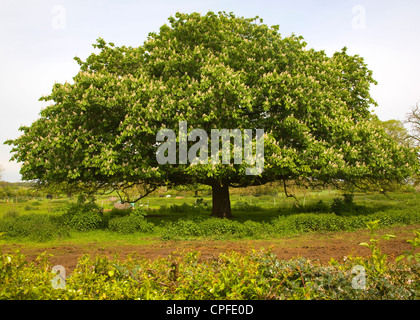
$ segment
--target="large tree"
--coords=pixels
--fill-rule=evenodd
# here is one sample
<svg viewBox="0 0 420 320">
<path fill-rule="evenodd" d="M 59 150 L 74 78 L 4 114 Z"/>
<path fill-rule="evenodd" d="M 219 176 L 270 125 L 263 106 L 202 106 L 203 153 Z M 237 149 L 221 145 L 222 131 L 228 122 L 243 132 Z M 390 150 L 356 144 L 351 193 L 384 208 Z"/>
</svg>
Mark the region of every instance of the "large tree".
<svg viewBox="0 0 420 320">
<path fill-rule="evenodd" d="M 123 189 L 139 183 L 146 184 L 151 191 L 155 186 L 199 183 L 211 186 L 213 191 L 213 216 L 231 217 L 229 187 L 257 185 L 277 180 L 317 183 L 343 182 L 353 184 L 372 179 L 400 181 L 411 174 L 416 162 L 415 151 L 398 144 L 373 123 L 371 107 L 376 105 L 369 93 L 370 85 L 374 83 L 371 72 L 360 56 L 348 55 L 345 48 L 329 57 L 322 51 L 307 49 L 302 37 L 281 37 L 278 26 L 269 27 L 257 18 L 247 19 L 230 14 L 210 12 L 203 16 L 197 13 L 187 14 L 178 13 L 156 33 L 150 33 L 144 44 L 138 47 L 118 47 L 101 39 L 93 46 L 100 51 L 90 55 L 85 61 L 75 57 L 81 68 L 72 83 L 54 84 L 51 94 L 41 99 L 52 103 L 40 112 L 40 118 L 30 126 L 22 127 L 23 134 L 19 138 L 6 142 L 13 145 L 14 159 L 22 163 L 21 176 L 26 180 L 36 180 L 45 185 L 88 187 L 91 191 L 103 188 Z M 193 129 L 202 129 L 210 135 L 211 129 L 239 129 L 242 134 L 247 129 L 264 130 L 264 169 L 256 174 L 246 174 L 248 162 L 234 163 L 234 151 L 230 156 L 230 163 L 214 163 L 192 164 L 181 157 L 173 164 L 158 164 L 156 153 L 165 141 L 157 141 L 157 133 L 164 128 L 177 132 L 182 121 L 187 121 L 189 133 Z M 180 136 L 177 136 L 176 152 L 182 155 Z M 194 145 L 195 141 L 188 141 L 188 147 Z"/>
<path fill-rule="evenodd" d="M 404 125 L 405 122 L 393 119 L 384 121 L 379 120 L 379 118 L 377 117 L 373 119 L 379 127 L 384 129 L 385 133 L 387 134 L 398 143 L 404 145 L 408 147 L 414 147 L 415 141 L 410 135 L 409 131 Z"/>
</svg>

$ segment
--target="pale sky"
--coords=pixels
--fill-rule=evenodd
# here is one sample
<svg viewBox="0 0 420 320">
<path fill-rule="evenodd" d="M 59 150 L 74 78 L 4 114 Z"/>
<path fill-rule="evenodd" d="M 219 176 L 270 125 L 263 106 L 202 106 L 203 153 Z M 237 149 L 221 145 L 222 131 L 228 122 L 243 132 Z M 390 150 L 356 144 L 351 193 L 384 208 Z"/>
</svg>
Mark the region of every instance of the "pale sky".
<svg viewBox="0 0 420 320">
<path fill-rule="evenodd" d="M 176 1 L 162 0 L 158 1 L 102 0 L 38 0 L 0 0 L 0 164 L 4 169 L 2 176 L 4 181 L 16 182 L 20 180 L 19 165 L 9 161 L 11 147 L 2 144 L 6 140 L 18 137 L 20 125 L 29 125 L 38 118 L 40 110 L 47 105 L 37 100 L 43 95 L 49 94 L 55 82 L 71 81 L 79 69 L 74 56 L 84 59 L 93 51 L 92 45 L 99 36 L 117 45 L 138 46 L 143 44 L 149 32 L 158 31 L 160 26 L 167 23 L 167 18 L 178 11 L 187 13 L 198 12 L 205 14 L 210 10 L 214 12 L 222 11 L 231 12 L 238 16 L 251 17 L 258 15 L 269 25 L 280 25 L 280 33 L 286 37 L 292 33 L 303 36 L 309 47 L 326 51 L 329 55 L 345 46 L 350 54 L 358 54 L 364 58 L 378 83 L 370 92 L 379 105 L 374 111 L 381 120 L 397 119 L 404 120 L 407 113 L 420 99 L 420 0 L 389 1 L 371 0 L 310 1 L 306 0 L 282 1 L 278 0 L 268 1 L 229 0 L 221 1 Z"/>
</svg>

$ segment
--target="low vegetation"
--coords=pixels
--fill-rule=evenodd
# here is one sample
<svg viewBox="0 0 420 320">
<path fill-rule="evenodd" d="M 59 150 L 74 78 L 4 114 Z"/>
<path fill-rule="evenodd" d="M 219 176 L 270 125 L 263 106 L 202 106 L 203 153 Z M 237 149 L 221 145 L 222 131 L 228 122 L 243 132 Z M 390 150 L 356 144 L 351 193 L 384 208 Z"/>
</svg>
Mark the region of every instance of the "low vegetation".
<svg viewBox="0 0 420 320">
<path fill-rule="evenodd" d="M 365 228 L 367 222 L 380 219 L 380 227 L 420 224 L 420 214 L 417 209 L 420 203 L 412 194 L 406 194 L 392 201 L 381 201 L 372 196 L 359 198 L 360 205 L 353 201 L 353 196 L 333 197 L 324 200 L 308 201 L 303 205 L 296 206 L 293 202 L 289 205 L 265 206 L 270 198 L 254 200 L 255 203 L 250 203 L 254 197 L 249 196 L 239 198 L 240 200 L 233 204 L 235 215 L 234 220 L 208 217 L 209 205 L 202 197 L 192 202 L 174 203 L 154 209 L 139 205 L 135 209 L 119 210 L 104 210 L 98 201 L 86 201 L 66 202 L 60 201 L 53 207 L 34 201 L 21 204 L 21 210 L 13 209 L 6 211 L 0 219 L 0 230 L 8 241 L 18 240 L 42 242 L 71 237 L 78 232 L 101 230 L 123 234 L 136 234 L 163 240 L 180 240 L 200 238 L 217 239 L 240 239 L 244 238 L 263 239 L 310 232 L 351 231 Z"/>
<path fill-rule="evenodd" d="M 48 255 L 41 254 L 34 263 L 25 262 L 25 256 L 19 252 L 2 255 L 0 262 L 0 299 L 95 299 L 185 299 L 189 300 L 236 299 L 244 300 L 259 299 L 350 299 L 354 300 L 361 299 L 412 300 L 420 298 L 419 284 L 420 258 L 416 256 L 417 263 L 413 263 L 412 254 L 419 245 L 420 233 L 414 240 L 410 240 L 413 250 L 405 256 L 401 256 L 394 262 L 387 262 L 386 255 L 381 253 L 379 242 L 373 232 L 378 226 L 378 220 L 369 224 L 372 234 L 370 247 L 372 253 L 369 258 L 350 257 L 341 263 L 332 259 L 327 265 L 314 264 L 303 258 L 286 261 L 277 259 L 276 255 L 268 250 L 253 251 L 243 255 L 236 252 L 226 252 L 212 259 L 201 259 L 199 252 L 191 251 L 175 253 L 167 258 L 151 260 L 131 256 L 124 260 L 117 258 L 97 257 L 93 259 L 87 254 L 80 259 L 76 268 L 71 274 L 66 276 L 62 269 L 58 275 L 48 262 Z"/>
<path fill-rule="evenodd" d="M 207 197 L 153 197 L 132 209 L 120 210 L 114 209 L 102 199 L 91 201 L 63 199 L 45 200 L 41 199 L 21 200 L 17 203 L 0 202 L 0 243 L 7 244 L 20 243 L 28 244 L 66 239 L 82 239 L 86 235 L 100 231 L 103 238 L 116 233 L 120 238 L 128 235 L 160 241 L 194 239 L 267 239 L 310 232 L 317 233 L 358 230 L 368 227 L 371 231 L 370 242 L 360 244 L 372 250 L 369 257 L 349 257 L 342 261 L 331 260 L 328 264 L 295 258 L 287 261 L 278 259 L 274 252 L 268 250 L 252 251 L 244 254 L 229 251 L 212 258 L 202 259 L 200 252 L 190 251 L 175 252 L 168 257 L 149 260 L 132 255 L 125 258 L 83 255 L 70 275 L 58 274 L 49 262 L 49 255 L 45 252 L 35 260 L 26 258 L 20 251 L 2 253 L 0 261 L 0 299 L 191 299 L 362 299 L 410 300 L 419 298 L 419 258 L 420 232 L 410 241 L 412 250 L 391 261 L 380 249 L 380 243 L 393 235 L 375 236 L 379 228 L 401 225 L 418 225 L 420 221 L 419 207 L 420 202 L 415 193 L 394 193 L 390 199 L 377 195 L 348 195 L 307 193 L 300 197 L 299 204 L 288 198 L 281 198 L 268 194 L 258 196 L 233 194 L 233 219 L 210 218 L 208 214 L 211 209 Z"/>
</svg>

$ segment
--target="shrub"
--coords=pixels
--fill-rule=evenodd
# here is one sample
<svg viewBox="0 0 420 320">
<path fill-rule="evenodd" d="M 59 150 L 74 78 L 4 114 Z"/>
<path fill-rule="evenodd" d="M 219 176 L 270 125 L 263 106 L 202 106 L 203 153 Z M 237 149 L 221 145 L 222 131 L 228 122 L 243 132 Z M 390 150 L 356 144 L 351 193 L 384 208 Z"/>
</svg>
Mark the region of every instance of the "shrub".
<svg viewBox="0 0 420 320">
<path fill-rule="evenodd" d="M 231 220 L 227 219 L 214 218 L 210 218 L 203 221 L 199 223 L 199 227 L 202 231 L 200 232 L 205 235 L 229 235 L 235 237 L 241 237 L 244 229 L 242 224 L 236 221 Z"/>
<path fill-rule="evenodd" d="M 80 231 L 87 231 L 91 230 L 98 229 L 101 227 L 102 222 L 102 218 L 100 214 L 93 212 L 87 212 L 81 211 L 83 212 L 79 212 L 71 217 L 71 218 L 67 220 L 67 225 L 71 227 L 73 229 Z"/>
<path fill-rule="evenodd" d="M 146 212 L 141 208 L 135 208 L 133 212 L 126 216 L 114 218 L 110 220 L 108 224 L 108 228 L 112 231 L 114 231 L 126 234 L 138 232 L 148 233 L 154 231 L 154 224 L 149 222 L 145 218 Z"/>
<path fill-rule="evenodd" d="M 220 239 L 231 238 L 235 238 L 252 237 L 257 238 L 269 235 L 273 230 L 272 226 L 267 223 L 262 223 L 248 220 L 243 223 L 234 220 L 215 218 L 206 218 L 194 217 L 196 218 L 183 219 L 179 219 L 175 222 L 164 222 L 162 230 L 162 239 L 166 240 L 173 239 L 182 239 L 194 237 L 208 237 Z"/>
<path fill-rule="evenodd" d="M 245 237 L 260 238 L 265 236 L 263 235 L 272 235 L 274 230 L 272 225 L 268 223 L 262 222 L 258 222 L 250 220 L 248 220 L 243 223 L 243 236 Z"/>
<path fill-rule="evenodd" d="M 332 228 L 334 231 L 339 230 L 336 226 L 336 223 L 331 223 L 333 219 L 336 220 L 334 214 L 296 214 L 298 215 L 293 215 L 288 218 L 294 226 L 296 230 L 303 232 L 318 231 L 331 231 Z"/>
<path fill-rule="evenodd" d="M 304 258 L 286 260 L 279 260 L 273 252 L 264 250 L 245 253 L 229 252 L 220 254 L 212 259 L 201 259 L 199 252 L 182 252 L 167 258 L 150 260 L 130 257 L 121 260 L 98 256 L 94 258 L 87 256 L 80 258 L 76 267 L 71 276 L 67 277 L 64 291 L 54 288 L 51 281 L 55 276 L 52 272 L 46 255 L 39 256 L 36 262 L 27 262 L 24 256 L 18 252 L 14 254 L 2 254 L 0 258 L 0 299 L 15 300 L 68 300 L 131 299 L 174 300 L 249 300 L 288 299 L 299 300 L 303 299 L 322 300 L 413 300 L 417 298 L 416 289 L 419 279 L 419 263 L 397 264 L 385 261 L 386 267 L 382 273 L 366 268 L 367 286 L 363 289 L 354 289 L 353 284 L 354 274 L 352 270 L 356 263 L 363 263 L 361 259 L 348 259 L 344 264 L 333 260 L 327 265 L 315 264 Z"/>
<path fill-rule="evenodd" d="M 279 234 L 285 235 L 286 234 L 292 234 L 297 232 L 296 227 L 292 220 L 285 216 L 279 216 L 271 221 L 272 228 L 274 232 L 274 233 Z"/>
<path fill-rule="evenodd" d="M 195 237 L 236 238 L 251 237 L 257 237 L 261 238 L 268 237 L 275 235 L 287 235 L 305 232 L 325 232 L 346 230 L 351 231 L 365 228 L 368 221 L 379 219 L 381 226 L 390 226 L 398 224 L 406 225 L 420 223 L 420 215 L 416 208 L 414 208 L 399 210 L 389 210 L 385 212 L 379 212 L 368 214 L 359 214 L 352 216 L 342 215 L 338 215 L 334 213 L 302 213 L 278 216 L 269 222 L 259 222 L 250 220 L 243 223 L 235 220 L 215 218 L 207 218 L 200 216 L 191 218 L 181 218 L 174 222 L 166 221 L 162 221 L 162 239 L 185 239 Z"/>
<path fill-rule="evenodd" d="M 356 205 L 353 201 L 353 195 L 351 194 L 345 194 L 344 193 L 343 198 L 334 198 L 330 207 L 331 212 L 341 216 L 352 216 L 360 214 L 364 214 L 368 212 L 367 211 L 365 207 L 358 205 Z"/>
<path fill-rule="evenodd" d="M 166 221 L 163 222 L 162 233 L 162 239 L 165 240 L 175 239 L 188 237 L 192 236 L 196 237 L 197 236 L 202 236 L 202 230 L 198 225 L 198 221 L 194 221 L 191 219 L 178 219 L 176 222 Z"/>
<path fill-rule="evenodd" d="M 92 202 L 83 203 L 83 202 L 74 203 L 68 204 L 65 208 L 61 218 L 63 224 L 66 226 L 79 231 L 86 231 L 96 229 L 103 227 L 104 220 L 102 211 L 96 203 Z"/>
<path fill-rule="evenodd" d="M 146 217 L 148 213 L 147 212 L 143 207 L 138 207 L 136 208 L 131 210 L 131 212 L 129 214 L 132 216 L 142 217 Z"/>
<path fill-rule="evenodd" d="M 24 215 L 11 216 L 0 219 L 0 232 L 5 232 L 7 237 L 15 237 L 20 238 L 27 237 L 32 240 L 38 242 L 42 242 L 58 238 L 65 237 L 69 235 L 68 229 L 64 226 L 56 222 L 53 217 L 43 214 L 28 214 Z"/>
</svg>

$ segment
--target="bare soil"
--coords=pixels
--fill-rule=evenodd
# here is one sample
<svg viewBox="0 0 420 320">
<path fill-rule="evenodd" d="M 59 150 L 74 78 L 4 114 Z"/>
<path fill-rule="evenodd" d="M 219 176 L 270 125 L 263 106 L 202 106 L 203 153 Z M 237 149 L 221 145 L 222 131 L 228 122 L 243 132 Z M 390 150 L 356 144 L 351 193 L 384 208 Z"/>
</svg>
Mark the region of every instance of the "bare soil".
<svg viewBox="0 0 420 320">
<path fill-rule="evenodd" d="M 53 265 L 63 265 L 69 273 L 73 271 L 80 257 L 86 254 L 93 256 L 106 256 L 113 258 L 117 255 L 122 259 L 130 254 L 135 254 L 140 257 L 151 259 L 173 255 L 185 250 L 200 251 L 202 259 L 217 257 L 221 252 L 234 251 L 246 253 L 252 250 L 269 249 L 277 254 L 277 258 L 286 260 L 299 257 L 304 257 L 316 263 L 326 263 L 333 258 L 338 261 L 342 261 L 347 256 L 354 256 L 367 257 L 371 254 L 369 249 L 358 244 L 362 242 L 369 242 L 370 236 L 367 230 L 352 232 L 340 232 L 319 234 L 310 234 L 267 240 L 209 241 L 205 240 L 185 241 L 154 241 L 150 244 L 135 245 L 121 244 L 104 245 L 100 242 L 94 242 L 81 245 L 69 243 L 64 245 L 55 246 L 50 244 L 45 246 L 27 247 L 23 245 L 14 244 L 1 245 L 0 251 L 6 253 L 18 250 L 24 254 L 28 261 L 33 261 L 42 251 L 52 255 L 48 261 Z M 394 234 L 397 238 L 389 240 L 381 240 L 380 245 L 382 252 L 387 254 L 390 261 L 412 247 L 405 241 L 414 238 L 414 230 L 419 229 L 420 225 L 381 229 L 377 235 L 388 234 Z"/>
</svg>

